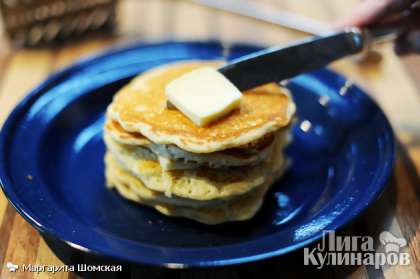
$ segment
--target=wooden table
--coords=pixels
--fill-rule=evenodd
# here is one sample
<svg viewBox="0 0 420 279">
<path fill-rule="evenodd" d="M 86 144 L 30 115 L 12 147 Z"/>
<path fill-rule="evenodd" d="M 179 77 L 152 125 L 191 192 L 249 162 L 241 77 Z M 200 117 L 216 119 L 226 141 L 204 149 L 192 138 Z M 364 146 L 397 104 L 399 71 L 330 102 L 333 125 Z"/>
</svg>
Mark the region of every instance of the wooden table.
<svg viewBox="0 0 420 279">
<path fill-rule="evenodd" d="M 395 170 L 388 187 L 382 198 L 366 212 L 361 219 L 345 228 L 346 234 L 374 236 L 377 244 L 378 234 L 382 231 L 387 230 L 406 239 L 409 244 L 403 249 L 410 254 L 411 264 L 407 266 L 385 266 L 377 270 L 369 266 L 351 267 L 330 267 L 320 270 L 302 266 L 303 260 L 300 254 L 291 259 L 283 258 L 273 262 L 225 270 L 187 272 L 165 271 L 159 270 L 146 273 L 136 270 L 125 272 L 123 278 L 131 272 L 133 278 L 144 278 L 149 275 L 156 278 L 173 277 L 187 278 L 228 277 L 285 275 L 289 277 L 295 275 L 316 277 L 387 278 L 418 278 L 420 273 L 420 251 L 419 247 L 420 231 L 420 181 L 419 177 L 420 161 L 420 57 L 410 57 L 402 59 L 395 56 L 390 45 L 384 45 L 379 48 L 383 59 L 378 63 L 370 62 L 358 63 L 351 59 L 344 60 L 334 64 L 333 68 L 361 84 L 381 106 L 388 116 L 395 130 L 398 140 Z M 227 42 L 238 41 L 270 45 L 277 44 L 301 37 L 300 33 L 264 23 L 196 6 L 185 1 L 138 1 L 132 0 L 120 2 L 118 9 L 118 31 L 116 35 L 107 35 L 76 41 L 59 47 L 28 50 L 15 50 L 10 47 L 5 39 L 0 40 L 0 120 L 3 121 L 14 106 L 28 91 L 52 72 L 68 65 L 80 58 L 104 49 L 114 44 L 136 40 L 155 41 L 163 38 L 186 39 L 203 39 L 216 38 Z M 60 262 L 33 228 L 22 219 L 8 203 L 4 197 L 0 194 L 0 266 L 1 278 L 78 278 L 76 274 L 60 273 L 55 274 L 19 272 L 11 273 L 5 267 L 6 262 L 61 265 Z M 325 22 L 331 22 L 350 11 L 359 1 L 355 0 L 340 1 L 326 0 L 282 0 L 262 1 L 257 2 L 276 8 L 283 8 L 298 12 Z"/>
</svg>

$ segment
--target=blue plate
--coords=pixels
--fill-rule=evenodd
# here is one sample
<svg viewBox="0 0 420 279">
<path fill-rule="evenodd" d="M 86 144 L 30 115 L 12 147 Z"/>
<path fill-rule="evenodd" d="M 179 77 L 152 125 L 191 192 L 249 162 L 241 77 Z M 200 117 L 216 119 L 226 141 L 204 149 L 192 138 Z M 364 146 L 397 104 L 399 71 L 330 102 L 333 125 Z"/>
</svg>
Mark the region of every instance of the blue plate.
<svg viewBox="0 0 420 279">
<path fill-rule="evenodd" d="M 151 209 L 134 204 L 122 198 L 114 191 L 107 190 L 104 185 L 102 127 L 104 120 L 104 112 L 114 93 L 138 73 L 161 64 L 188 59 L 216 59 L 227 53 L 219 42 L 168 42 L 156 44 L 141 44 L 113 50 L 101 55 L 82 61 L 53 75 L 30 93 L 14 110 L 3 127 L 0 137 L 0 174 L 3 191 L 19 213 L 38 230 L 61 240 L 81 250 L 132 262 L 173 267 L 228 265 L 258 260 L 286 253 L 306 245 L 320 238 L 325 230 L 336 230 L 357 216 L 380 194 L 391 171 L 394 159 L 394 143 L 392 130 L 385 116 L 375 103 L 359 88 L 332 71 L 322 70 L 298 76 L 288 83 L 297 104 L 299 118 L 293 128 L 294 142 L 287 151 L 293 161 L 291 168 L 266 197 L 265 204 L 258 214 L 250 221 L 214 226 L 208 226 L 184 219 L 168 218 Z M 233 45 L 228 51 L 228 60 L 259 49 L 249 45 Z"/>
</svg>

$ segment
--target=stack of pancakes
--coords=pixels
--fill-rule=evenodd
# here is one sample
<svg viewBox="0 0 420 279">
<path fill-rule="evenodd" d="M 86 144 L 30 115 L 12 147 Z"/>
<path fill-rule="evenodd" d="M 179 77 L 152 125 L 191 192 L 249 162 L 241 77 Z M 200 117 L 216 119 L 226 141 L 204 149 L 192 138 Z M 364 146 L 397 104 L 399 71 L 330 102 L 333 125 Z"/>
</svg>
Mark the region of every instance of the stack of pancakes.
<svg viewBox="0 0 420 279">
<path fill-rule="evenodd" d="M 188 72 L 203 66 L 217 66 L 220 62 L 190 61 L 167 65 L 153 69 L 140 75 L 116 94 L 108 109 L 104 132 L 104 139 L 107 149 L 105 158 L 107 187 L 116 189 L 124 197 L 138 203 L 152 207 L 165 215 L 189 218 L 207 224 L 217 224 L 229 221 L 245 220 L 251 218 L 261 206 L 265 194 L 273 181 L 281 175 L 286 165 L 286 159 L 283 150 L 288 141 L 291 118 L 295 110 L 294 103 L 284 89 L 274 84 L 270 84 L 244 92 L 243 99 L 240 107 L 221 119 L 205 127 L 198 127 L 178 110 L 166 107 L 165 86 L 172 80 Z"/>
</svg>

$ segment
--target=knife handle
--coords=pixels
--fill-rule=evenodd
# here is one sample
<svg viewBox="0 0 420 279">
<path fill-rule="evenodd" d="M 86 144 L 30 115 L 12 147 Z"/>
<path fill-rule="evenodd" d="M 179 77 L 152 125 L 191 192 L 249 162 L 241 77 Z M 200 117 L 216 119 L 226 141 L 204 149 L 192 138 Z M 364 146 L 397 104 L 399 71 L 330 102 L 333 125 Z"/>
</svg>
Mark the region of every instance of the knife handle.
<svg viewBox="0 0 420 279">
<path fill-rule="evenodd" d="M 366 28 L 362 31 L 367 45 L 378 44 L 387 42 L 392 41 L 394 41 L 401 33 L 403 31 L 400 26 L 376 26 L 378 27 L 374 27 Z"/>
</svg>

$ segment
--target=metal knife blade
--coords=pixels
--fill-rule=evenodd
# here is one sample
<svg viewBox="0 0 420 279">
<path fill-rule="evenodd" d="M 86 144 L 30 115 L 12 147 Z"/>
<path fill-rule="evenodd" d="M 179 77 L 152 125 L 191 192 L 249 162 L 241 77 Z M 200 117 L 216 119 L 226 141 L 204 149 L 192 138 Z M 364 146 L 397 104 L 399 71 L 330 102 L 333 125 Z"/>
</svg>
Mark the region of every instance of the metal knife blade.
<svg viewBox="0 0 420 279">
<path fill-rule="evenodd" d="M 279 82 L 305 72 L 321 68 L 336 60 L 362 51 L 365 45 L 365 41 L 363 33 L 358 28 L 351 28 L 351 29 L 321 37 L 313 37 L 299 41 L 283 47 L 274 47 L 262 50 L 242 57 L 232 61 L 218 70 L 242 91 L 253 88 L 257 86 L 271 82 Z"/>
</svg>

